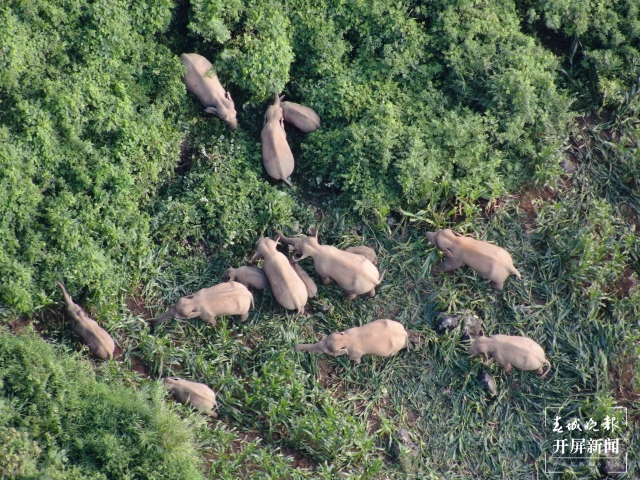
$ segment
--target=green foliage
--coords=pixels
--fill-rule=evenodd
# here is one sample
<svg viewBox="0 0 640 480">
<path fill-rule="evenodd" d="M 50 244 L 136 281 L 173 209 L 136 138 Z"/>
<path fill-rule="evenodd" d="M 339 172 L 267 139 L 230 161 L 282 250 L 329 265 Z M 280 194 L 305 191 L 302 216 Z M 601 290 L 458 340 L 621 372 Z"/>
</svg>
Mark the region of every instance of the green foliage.
<svg viewBox="0 0 640 480">
<path fill-rule="evenodd" d="M 121 386 L 109 385 L 96 381 L 90 365 L 67 355 L 32 334 L 18 337 L 4 333 L 0 333 L 0 431 L 1 444 L 0 449 L 0 473 L 12 478 L 41 478 L 42 474 L 58 478 L 201 478 L 198 458 L 195 454 L 192 436 L 187 424 L 179 419 L 164 403 L 164 390 L 159 383 L 153 383 L 139 392 Z"/>
<path fill-rule="evenodd" d="M 49 301 L 47 293 L 59 278 L 71 285 L 89 286 L 89 296 L 107 306 L 110 297 L 126 282 L 125 274 L 139 256 L 149 251 L 148 219 L 141 207 L 154 193 L 158 181 L 166 176 L 181 136 L 168 115 L 168 110 L 185 91 L 179 80 L 181 70 L 177 57 L 154 41 L 154 35 L 165 30 L 171 17 L 173 2 L 155 2 L 151 8 L 144 1 L 98 1 L 85 8 L 82 1 L 33 1 L 4 3 L 0 10 L 0 77 L 1 92 L 0 115 L 4 121 L 0 129 L 0 203 L 2 210 L 0 229 L 0 277 L 9 281 L 0 286 L 0 301 L 20 312 L 28 312 Z"/>
<path fill-rule="evenodd" d="M 275 2 L 260 2 L 260 9 L 246 3 L 247 21 L 241 25 L 229 20 L 225 22 L 233 38 L 216 56 L 217 71 L 250 95 L 248 101 L 255 103 L 265 98 L 278 78 L 277 91 L 292 77 L 287 92 L 296 100 L 317 110 L 324 122 L 320 131 L 301 139 L 296 171 L 307 189 L 330 186 L 342 192 L 342 202 L 355 205 L 358 212 L 383 214 L 401 207 L 432 207 L 441 202 L 455 199 L 468 206 L 480 198 L 494 198 L 522 180 L 522 174 L 556 159 L 553 154 L 562 141 L 569 103 L 555 85 L 557 62 L 553 55 L 521 31 L 514 3 L 490 2 L 479 7 L 475 2 L 431 2 L 426 6 L 380 1 L 373 2 L 309 1 L 299 0 L 282 7 Z M 279 41 L 254 42 L 265 29 L 254 17 L 283 31 L 270 37 Z M 284 15 L 282 21 L 271 15 Z"/>
<path fill-rule="evenodd" d="M 578 97 L 588 94 L 586 101 L 582 103 L 582 107 L 620 107 L 625 101 L 625 95 L 636 82 L 640 74 L 640 5 L 635 0 L 612 0 L 608 1 L 594 0 L 571 1 L 567 0 L 531 0 L 518 3 L 528 22 L 540 28 L 540 24 L 573 42 L 572 51 L 562 52 L 569 57 L 567 76 L 570 87 Z M 588 82 L 593 82 L 597 87 L 596 91 L 590 92 Z"/>
</svg>

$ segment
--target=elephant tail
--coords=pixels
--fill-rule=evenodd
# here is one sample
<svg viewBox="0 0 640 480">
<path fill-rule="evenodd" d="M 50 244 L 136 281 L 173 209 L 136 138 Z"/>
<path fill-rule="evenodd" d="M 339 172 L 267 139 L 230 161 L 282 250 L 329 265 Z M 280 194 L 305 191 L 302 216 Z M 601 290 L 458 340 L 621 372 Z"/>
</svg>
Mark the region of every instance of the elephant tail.
<svg viewBox="0 0 640 480">
<path fill-rule="evenodd" d="M 384 270 L 380 276 L 376 284 L 376 285 L 380 285 L 378 284 L 382 283 L 382 281 L 386 273 L 386 270 Z"/>
<path fill-rule="evenodd" d="M 166 313 L 156 318 L 151 320 L 150 323 L 153 325 L 157 325 L 165 322 L 173 318 L 173 309 L 169 309 Z"/>
<path fill-rule="evenodd" d="M 286 178 L 284 178 L 282 179 L 284 183 L 286 183 L 289 187 L 293 187 L 292 183 Z"/>
<path fill-rule="evenodd" d="M 522 279 L 520 272 L 514 267 L 513 266 L 510 272 L 510 273 L 514 275 L 520 280 Z"/>
<path fill-rule="evenodd" d="M 544 378 L 549 372 L 551 369 L 551 365 L 549 361 L 545 359 L 545 361 L 543 361 L 543 365 L 546 364 L 548 365 L 548 369 L 544 372 L 540 378 Z"/>
</svg>

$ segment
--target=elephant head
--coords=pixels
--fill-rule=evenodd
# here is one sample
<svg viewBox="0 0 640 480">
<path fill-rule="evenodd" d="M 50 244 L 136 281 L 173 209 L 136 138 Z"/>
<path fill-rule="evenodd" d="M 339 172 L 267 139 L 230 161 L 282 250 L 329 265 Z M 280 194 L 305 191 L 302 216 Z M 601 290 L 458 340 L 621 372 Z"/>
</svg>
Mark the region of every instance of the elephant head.
<svg viewBox="0 0 640 480">
<path fill-rule="evenodd" d="M 347 347 L 349 346 L 350 342 L 349 336 L 344 333 L 346 332 L 336 332 L 331 334 L 314 344 L 299 344 L 293 349 L 297 352 L 302 351 L 308 351 L 316 353 L 324 353 L 330 355 L 337 356 L 349 354 Z"/>
<path fill-rule="evenodd" d="M 205 108 L 205 112 L 215 115 L 228 124 L 231 130 L 236 130 L 237 126 L 237 114 L 234 103 L 229 92 L 226 91 L 223 98 L 218 99 L 217 105 Z"/>
<path fill-rule="evenodd" d="M 293 258 L 294 261 L 298 262 L 305 258 L 312 256 L 315 251 L 317 251 L 320 246 L 318 242 L 318 229 L 313 227 L 309 229 L 311 236 L 302 235 L 294 238 L 288 238 L 278 230 L 278 235 L 284 244 L 293 246 L 300 255 L 298 258 Z"/>
<path fill-rule="evenodd" d="M 453 256 L 452 248 L 454 248 L 456 241 L 456 237 L 461 237 L 463 236 L 449 229 L 442 229 L 435 232 L 427 232 L 426 236 L 430 243 L 435 246 L 445 254 L 448 258 L 452 258 Z"/>
</svg>

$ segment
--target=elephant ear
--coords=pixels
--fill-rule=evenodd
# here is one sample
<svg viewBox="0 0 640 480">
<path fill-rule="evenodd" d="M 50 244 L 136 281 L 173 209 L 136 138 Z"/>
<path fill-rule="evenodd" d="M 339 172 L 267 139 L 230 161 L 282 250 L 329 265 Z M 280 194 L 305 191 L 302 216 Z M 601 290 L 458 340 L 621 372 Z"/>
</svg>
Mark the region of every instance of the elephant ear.
<svg viewBox="0 0 640 480">
<path fill-rule="evenodd" d="M 448 258 L 453 258 L 454 255 L 453 254 L 450 249 L 446 248 L 444 248 L 443 251 Z"/>
<path fill-rule="evenodd" d="M 227 90 L 225 93 L 225 98 L 229 99 L 227 100 L 232 100 L 230 93 Z"/>
<path fill-rule="evenodd" d="M 212 106 L 205 108 L 205 112 L 210 114 L 217 115 L 218 115 L 218 111 L 217 111 L 216 107 Z"/>
<path fill-rule="evenodd" d="M 335 353 L 335 356 L 344 355 L 349 355 L 349 353 L 347 348 L 346 346 L 341 348 Z"/>
</svg>

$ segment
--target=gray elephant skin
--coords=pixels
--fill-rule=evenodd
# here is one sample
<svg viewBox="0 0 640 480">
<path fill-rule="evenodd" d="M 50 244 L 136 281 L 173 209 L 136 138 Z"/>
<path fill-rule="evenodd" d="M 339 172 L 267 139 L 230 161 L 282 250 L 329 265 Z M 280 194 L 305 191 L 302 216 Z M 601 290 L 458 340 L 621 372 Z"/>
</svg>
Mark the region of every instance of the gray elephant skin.
<svg viewBox="0 0 640 480">
<path fill-rule="evenodd" d="M 289 261 L 285 255 L 277 251 L 277 243 L 280 237 L 276 237 L 274 241 L 267 236 L 258 240 L 256 247 L 256 252 L 252 258 L 251 263 L 257 259 L 265 259 L 262 268 L 268 279 L 274 296 L 280 305 L 286 309 L 291 310 L 297 310 L 298 314 L 303 314 L 308 297 L 307 288 L 303 281 L 290 264 Z"/>
<path fill-rule="evenodd" d="M 320 127 L 320 118 L 314 110 L 308 107 L 296 103 L 285 101 L 281 103 L 284 120 L 294 126 L 301 131 L 305 133 L 310 133 L 316 130 Z M 285 97 L 281 96 L 280 100 Z"/>
<path fill-rule="evenodd" d="M 327 285 L 333 279 L 345 292 L 348 299 L 354 299 L 357 295 L 366 293 L 369 297 L 375 296 L 375 287 L 380 283 L 381 279 L 377 268 L 364 256 L 344 251 L 332 246 L 318 244 L 318 229 L 311 228 L 311 236 L 302 235 L 294 238 L 289 238 L 278 232 L 284 244 L 295 246 L 296 251 L 302 255 L 294 261 L 298 261 L 311 256 L 314 262 L 314 267 L 323 285 Z"/>
<path fill-rule="evenodd" d="M 115 344 L 113 339 L 96 321 L 89 317 L 81 307 L 74 303 L 61 282 L 56 283 L 61 289 L 71 321 L 71 328 L 73 332 L 77 334 L 88 347 L 92 355 L 102 360 L 113 359 L 113 353 L 115 348 Z"/>
<path fill-rule="evenodd" d="M 247 321 L 249 309 L 253 306 L 253 294 L 243 285 L 234 281 L 230 281 L 199 290 L 192 297 L 187 296 L 181 297 L 165 314 L 152 320 L 154 326 L 174 318 L 186 320 L 198 317 L 212 326 L 216 326 L 216 316 L 222 316 L 239 315 L 242 322 Z"/>
<path fill-rule="evenodd" d="M 322 353 L 335 356 L 346 355 L 357 364 L 361 364 L 361 356 L 368 354 L 385 357 L 394 355 L 402 349 L 408 346 L 408 334 L 403 325 L 398 322 L 387 319 L 380 319 L 359 327 L 354 327 L 341 332 L 332 333 L 315 344 L 300 344 L 295 347 L 295 352 L 306 351 L 317 353 Z"/>
<path fill-rule="evenodd" d="M 204 57 L 196 53 L 186 54 L 181 55 L 181 63 L 188 71 L 182 79 L 186 86 L 187 90 L 196 96 L 205 108 L 205 112 L 215 115 L 227 123 L 232 131 L 237 128 L 237 115 L 233 101 L 229 92 L 225 91 L 216 75 L 206 76 L 207 72 L 212 69 L 212 64 Z"/>
<path fill-rule="evenodd" d="M 543 377 L 547 375 L 551 368 L 551 364 L 546 358 L 545 352 L 540 345 L 530 338 L 520 336 L 496 335 L 487 338 L 481 331 L 481 334 L 471 345 L 469 349 L 469 357 L 484 354 L 486 362 L 490 356 L 504 368 L 505 373 L 509 373 L 512 367 L 521 370 L 532 370 L 537 374 Z M 548 365 L 547 371 L 543 373 L 543 365 Z"/>
<path fill-rule="evenodd" d="M 263 128 L 261 134 L 261 138 L 263 162 L 267 174 L 274 179 L 284 181 L 287 185 L 292 186 L 288 178 L 293 173 L 294 167 L 294 158 L 286 137 L 283 113 L 280 103 L 280 98 L 277 93 L 273 104 L 269 106 L 265 114 Z"/>
<path fill-rule="evenodd" d="M 449 229 L 445 229 L 434 232 L 427 232 L 426 236 L 430 243 L 435 246 L 446 255 L 447 259 L 430 269 L 434 275 L 453 270 L 464 266 L 468 266 L 481 276 L 490 280 L 490 284 L 494 289 L 502 290 L 505 280 L 512 274 L 521 280 L 521 275 L 514 266 L 511 256 L 506 250 L 490 243 L 463 236 Z"/>
<path fill-rule="evenodd" d="M 248 288 L 253 288 L 257 290 L 263 290 L 269 286 L 269 281 L 262 269 L 252 266 L 242 266 L 236 269 L 232 267 L 228 268 L 224 273 L 222 277 L 223 281 L 236 281 Z"/>
<path fill-rule="evenodd" d="M 165 377 L 163 382 L 168 391 L 172 393 L 174 397 L 179 403 L 188 404 L 208 415 L 214 418 L 218 418 L 218 414 L 213 410 L 217 405 L 215 392 L 204 384 L 173 377 Z"/>
<path fill-rule="evenodd" d="M 366 246 L 352 246 L 354 247 L 349 247 L 344 250 L 347 252 L 352 253 L 363 256 L 369 260 L 373 265 L 377 265 L 377 255 L 374 249 Z"/>
<path fill-rule="evenodd" d="M 307 290 L 308 298 L 316 298 L 318 290 L 317 286 L 311 277 L 307 273 L 299 264 L 299 263 L 293 260 L 289 260 L 290 264 L 296 273 L 301 279 L 304 283 Z"/>
</svg>

